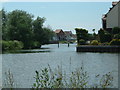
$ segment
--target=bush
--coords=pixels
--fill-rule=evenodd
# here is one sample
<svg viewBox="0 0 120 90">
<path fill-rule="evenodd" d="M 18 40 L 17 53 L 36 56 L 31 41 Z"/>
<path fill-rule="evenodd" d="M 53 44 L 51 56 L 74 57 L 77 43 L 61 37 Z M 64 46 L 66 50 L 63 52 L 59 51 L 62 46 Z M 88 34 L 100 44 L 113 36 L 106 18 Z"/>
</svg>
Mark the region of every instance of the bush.
<svg viewBox="0 0 120 90">
<path fill-rule="evenodd" d="M 15 50 L 22 49 L 24 45 L 23 44 L 21 41 L 14 40 L 13 43 L 14 48 Z"/>
<path fill-rule="evenodd" d="M 85 45 L 85 43 L 86 43 L 84 39 L 80 39 L 79 42 L 80 45 Z"/>
<path fill-rule="evenodd" d="M 4 41 L 4 39 L 1 43 L 2 45 L 2 49 L 3 51 L 10 50 L 18 50 L 23 48 L 23 43 L 19 41 L 16 40 L 12 41 Z"/>
<path fill-rule="evenodd" d="M 110 43 L 110 45 L 120 45 L 120 39 L 113 39 Z"/>
<path fill-rule="evenodd" d="M 98 45 L 100 43 L 96 40 L 93 40 L 91 43 L 91 45 Z"/>
<path fill-rule="evenodd" d="M 120 28 L 118 27 L 114 27 L 112 30 L 113 35 L 114 34 L 116 34 L 120 33 Z"/>
<path fill-rule="evenodd" d="M 31 48 L 34 49 L 42 47 L 41 46 L 41 44 L 39 42 L 35 41 L 36 42 L 32 42 L 32 44 Z"/>
<path fill-rule="evenodd" d="M 120 39 L 120 34 L 115 34 L 113 38 L 116 39 Z"/>
</svg>

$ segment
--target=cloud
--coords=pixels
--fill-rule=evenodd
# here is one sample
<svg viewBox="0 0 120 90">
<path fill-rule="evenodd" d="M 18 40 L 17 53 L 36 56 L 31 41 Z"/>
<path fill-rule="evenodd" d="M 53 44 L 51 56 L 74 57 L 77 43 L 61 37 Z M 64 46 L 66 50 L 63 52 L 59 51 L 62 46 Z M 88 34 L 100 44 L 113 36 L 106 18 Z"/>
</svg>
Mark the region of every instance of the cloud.
<svg viewBox="0 0 120 90">
<path fill-rule="evenodd" d="M 0 2 L 9 2 L 11 0 L 0 0 Z"/>
</svg>

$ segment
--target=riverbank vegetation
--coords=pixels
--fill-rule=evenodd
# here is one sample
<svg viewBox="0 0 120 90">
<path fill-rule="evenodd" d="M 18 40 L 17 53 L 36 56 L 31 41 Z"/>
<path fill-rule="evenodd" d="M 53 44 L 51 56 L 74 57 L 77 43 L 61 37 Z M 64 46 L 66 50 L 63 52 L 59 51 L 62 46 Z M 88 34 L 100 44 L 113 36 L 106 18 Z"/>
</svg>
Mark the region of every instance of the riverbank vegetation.
<svg viewBox="0 0 120 90">
<path fill-rule="evenodd" d="M 113 87 L 113 78 L 112 73 L 109 72 L 103 75 L 95 75 L 95 79 L 98 80 L 91 83 L 90 78 L 91 78 L 88 74 L 84 69 L 83 67 L 77 68 L 69 73 L 62 70 L 62 69 L 59 65 L 57 69 L 51 69 L 51 68 L 48 64 L 48 67 L 44 68 L 39 72 L 39 71 L 35 71 L 35 75 L 34 77 L 35 81 L 32 86 L 32 88 L 36 90 L 36 89 L 41 88 L 94 88 L 92 89 L 101 88 L 109 88 Z M 14 76 L 10 70 L 7 71 L 9 72 L 5 72 L 5 80 L 3 84 L 3 87 L 6 88 L 17 88 L 17 86 L 19 82 L 16 83 L 16 81 L 14 77 Z"/>
<path fill-rule="evenodd" d="M 90 77 L 86 71 L 85 71 L 83 67 L 77 68 L 73 71 L 68 74 L 66 74 L 65 70 L 64 72 L 61 70 L 63 69 L 58 66 L 57 70 L 55 70 L 51 69 L 50 65 L 48 68 L 45 68 L 40 71 L 41 72 L 36 71 L 36 74 L 34 78 L 35 78 L 35 83 L 33 84 L 33 88 L 38 88 L 36 89 L 41 88 L 108 88 L 112 87 L 113 79 L 113 78 L 110 72 L 102 76 L 98 75 L 95 76 L 96 80 L 97 79 L 99 80 L 91 83 L 93 84 L 90 83 Z"/>
<path fill-rule="evenodd" d="M 1 17 L 2 23 L 2 39 L 3 51 L 8 50 L 15 49 L 13 50 L 18 49 L 23 49 L 38 48 L 42 47 L 40 46 L 47 43 L 52 39 L 53 34 L 54 34 L 51 28 L 49 27 L 44 27 L 44 25 L 43 25 L 46 19 L 43 17 L 39 17 L 39 16 L 35 19 L 33 15 L 28 13 L 25 11 L 19 10 L 15 10 L 11 12 L 6 12 L 3 8 L 0 12 L 1 15 L 2 13 L 2 19 Z M 12 44 L 19 45 L 14 48 L 13 49 Z M 9 44 L 11 45 L 8 45 Z"/>
<path fill-rule="evenodd" d="M 94 34 L 93 32 L 93 34 L 89 34 L 88 32 L 89 31 L 85 29 L 75 28 L 76 32 L 78 45 L 120 45 L 120 28 L 119 27 L 115 27 L 110 31 L 109 31 L 101 29 L 98 31 L 98 34 L 95 33 L 95 29 L 93 29 Z M 89 42 L 89 43 L 86 42 L 90 41 Z"/>
<path fill-rule="evenodd" d="M 2 51 L 17 50 L 19 50 L 23 48 L 23 43 L 19 41 L 16 40 L 12 41 L 6 41 L 2 40 L 0 43 L 2 44 Z"/>
</svg>

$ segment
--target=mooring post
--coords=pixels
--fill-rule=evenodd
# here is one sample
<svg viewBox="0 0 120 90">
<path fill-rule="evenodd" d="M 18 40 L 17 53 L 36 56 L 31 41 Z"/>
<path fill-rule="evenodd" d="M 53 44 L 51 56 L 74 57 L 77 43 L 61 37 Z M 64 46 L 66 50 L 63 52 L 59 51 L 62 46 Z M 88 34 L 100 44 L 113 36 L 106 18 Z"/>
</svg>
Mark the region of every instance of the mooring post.
<svg viewBox="0 0 120 90">
<path fill-rule="evenodd" d="M 69 46 L 69 41 L 68 43 L 68 48 Z"/>
<path fill-rule="evenodd" d="M 59 47 L 59 40 L 58 42 L 58 49 Z"/>
</svg>

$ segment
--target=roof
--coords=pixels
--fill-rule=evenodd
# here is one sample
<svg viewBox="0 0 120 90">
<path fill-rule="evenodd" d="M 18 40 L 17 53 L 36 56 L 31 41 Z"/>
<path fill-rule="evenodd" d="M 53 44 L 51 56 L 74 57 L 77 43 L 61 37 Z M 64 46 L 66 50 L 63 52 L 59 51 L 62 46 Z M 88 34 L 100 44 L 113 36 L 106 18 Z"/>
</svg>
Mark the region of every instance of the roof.
<svg viewBox="0 0 120 90">
<path fill-rule="evenodd" d="M 115 7 L 119 2 L 120 4 L 120 0 L 118 1 L 112 2 L 112 6 L 114 7 L 110 8 L 110 9 L 106 15 Z"/>
<path fill-rule="evenodd" d="M 64 31 L 65 34 L 72 34 L 72 32 L 70 31 Z"/>
<path fill-rule="evenodd" d="M 73 39 L 74 38 L 77 38 L 76 34 L 72 34 Z"/>
<path fill-rule="evenodd" d="M 60 33 L 61 30 L 62 32 L 62 29 L 58 29 L 54 31 L 56 32 L 54 33 Z"/>
</svg>

